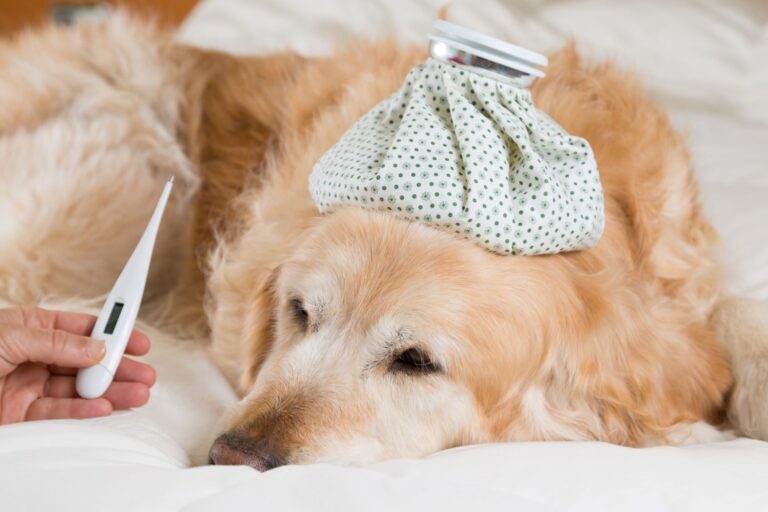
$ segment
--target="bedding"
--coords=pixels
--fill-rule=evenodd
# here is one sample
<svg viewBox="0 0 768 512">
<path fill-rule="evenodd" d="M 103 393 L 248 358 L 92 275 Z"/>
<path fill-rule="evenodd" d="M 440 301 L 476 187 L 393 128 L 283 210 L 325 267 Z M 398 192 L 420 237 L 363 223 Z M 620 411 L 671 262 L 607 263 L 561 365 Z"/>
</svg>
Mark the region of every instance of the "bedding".
<svg viewBox="0 0 768 512">
<path fill-rule="evenodd" d="M 0 427 L 0 509 L 5 510 L 285 510 L 308 509 L 357 510 L 646 510 L 765 510 L 768 505 L 768 443 L 744 438 L 686 446 L 633 449 L 599 443 L 521 443 L 465 447 L 442 452 L 421 460 L 395 460 L 357 468 L 326 465 L 286 466 L 262 474 L 241 466 L 191 466 L 205 462 L 208 444 L 236 395 L 206 356 L 202 341 L 174 339 L 143 324 L 155 344 L 148 358 L 159 374 L 148 406 L 97 420 L 37 422 Z M 768 301 L 768 166 L 765 159 L 768 125 L 768 56 L 768 6 L 763 2 L 646 1 L 641 2 L 468 0 L 451 2 L 448 19 L 540 51 L 553 50 L 572 37 L 585 55 L 614 59 L 637 70 L 654 96 L 667 108 L 675 125 L 689 137 L 705 210 L 722 236 L 729 291 L 741 295 Z M 420 45 L 443 1 L 438 0 L 398 1 L 204 0 L 177 33 L 179 41 L 246 55 L 290 48 L 308 55 L 321 55 L 357 37 L 394 37 Z M 87 304 L 62 306 L 89 311 Z"/>
</svg>

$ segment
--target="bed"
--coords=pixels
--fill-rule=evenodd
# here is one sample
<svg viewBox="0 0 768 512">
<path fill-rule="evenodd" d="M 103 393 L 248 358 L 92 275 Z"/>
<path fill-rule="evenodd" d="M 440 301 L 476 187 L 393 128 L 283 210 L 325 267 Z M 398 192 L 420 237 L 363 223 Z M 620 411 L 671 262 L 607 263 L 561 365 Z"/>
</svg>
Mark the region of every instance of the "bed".
<svg viewBox="0 0 768 512">
<path fill-rule="evenodd" d="M 281 467 L 263 474 L 242 466 L 202 466 L 209 439 L 236 396 L 199 344 L 171 338 L 144 325 L 156 344 L 149 358 L 160 376 L 148 406 L 97 420 L 37 422 L 0 427 L 0 510 L 270 510 L 572 510 L 705 511 L 768 510 L 768 443 L 744 438 L 687 446 L 634 449 L 599 443 L 517 443 L 456 448 L 419 460 L 394 460 L 362 467 L 319 465 Z M 669 110 L 673 123 L 689 137 L 705 210 L 722 235 L 729 292 L 768 302 L 768 87 L 768 4 L 759 0 L 729 2 L 553 0 L 469 0 L 451 2 L 448 19 L 540 51 L 551 51 L 573 37 L 583 54 L 596 58 L 612 58 L 638 71 L 654 97 Z M 420 45 L 444 0 L 317 0 L 204 0 L 178 31 L 178 41 L 240 54 L 257 54 L 290 47 L 306 55 L 321 55 L 360 37 L 393 37 Z"/>
</svg>

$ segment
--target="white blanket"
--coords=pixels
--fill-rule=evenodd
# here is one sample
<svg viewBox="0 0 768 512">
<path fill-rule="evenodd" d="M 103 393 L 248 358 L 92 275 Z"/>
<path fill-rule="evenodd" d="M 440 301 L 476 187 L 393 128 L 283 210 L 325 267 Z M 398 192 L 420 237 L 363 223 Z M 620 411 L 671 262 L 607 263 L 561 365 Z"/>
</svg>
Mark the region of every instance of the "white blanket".
<svg viewBox="0 0 768 512">
<path fill-rule="evenodd" d="M 0 510 L 326 510 L 575 510 L 702 511 L 768 510 L 768 443 L 744 439 L 682 447 L 632 449 L 597 443 L 525 443 L 468 447 L 447 451 L 422 460 L 398 460 L 357 468 L 317 465 L 284 467 L 262 474 L 245 467 L 189 467 L 192 461 L 203 461 L 206 442 L 227 406 L 235 401 L 235 395 L 198 346 L 166 339 L 150 330 L 155 345 L 149 358 L 160 374 L 149 406 L 93 421 L 51 421 L 0 427 Z M 612 57 L 640 72 L 653 95 L 667 107 L 675 124 L 689 135 L 694 160 L 701 183 L 705 208 L 723 236 L 729 288 L 738 293 L 768 300 L 768 166 L 765 162 L 768 131 L 768 7 L 763 1 L 714 2 L 648 1 L 642 3 L 581 1 L 452 1 L 447 18 L 541 51 L 553 50 L 571 36 L 588 56 Z M 352 0 L 205 0 L 178 33 L 182 41 L 244 54 L 292 47 L 306 54 L 327 54 L 335 45 L 359 36 L 381 37 L 393 34 L 402 40 L 421 44 L 443 0 L 356 1 Z"/>
</svg>

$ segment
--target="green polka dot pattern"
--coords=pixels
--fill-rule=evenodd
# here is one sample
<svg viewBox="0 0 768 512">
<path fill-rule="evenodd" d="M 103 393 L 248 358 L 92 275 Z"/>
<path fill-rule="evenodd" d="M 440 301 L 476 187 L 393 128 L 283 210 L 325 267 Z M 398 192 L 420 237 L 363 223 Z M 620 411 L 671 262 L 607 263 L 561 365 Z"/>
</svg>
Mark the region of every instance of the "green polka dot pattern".
<svg viewBox="0 0 768 512">
<path fill-rule="evenodd" d="M 603 194 L 595 159 L 586 140 L 568 135 L 556 122 L 533 106 L 529 91 L 506 81 L 498 81 L 465 68 L 431 59 L 410 71 L 401 89 L 366 114 L 319 160 L 310 177 L 310 192 L 322 214 L 347 205 L 385 211 L 447 231 L 473 241 L 496 253 L 532 255 L 587 249 L 598 242 L 604 227 Z"/>
</svg>

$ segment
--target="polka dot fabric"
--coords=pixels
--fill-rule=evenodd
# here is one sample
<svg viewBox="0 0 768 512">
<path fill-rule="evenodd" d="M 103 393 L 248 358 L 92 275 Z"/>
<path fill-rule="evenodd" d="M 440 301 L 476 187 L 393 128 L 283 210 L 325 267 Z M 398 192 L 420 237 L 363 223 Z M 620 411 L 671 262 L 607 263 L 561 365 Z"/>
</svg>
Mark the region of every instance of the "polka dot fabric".
<svg viewBox="0 0 768 512">
<path fill-rule="evenodd" d="M 366 114 L 319 160 L 310 177 L 310 192 L 322 214 L 347 205 L 385 211 L 447 231 L 473 241 L 496 253 L 534 255 L 585 249 L 597 243 L 605 226 L 602 188 L 592 150 L 585 140 L 568 134 L 548 116 L 534 108 L 529 91 L 463 67 L 431 59 L 410 71 L 401 89 Z"/>
</svg>

